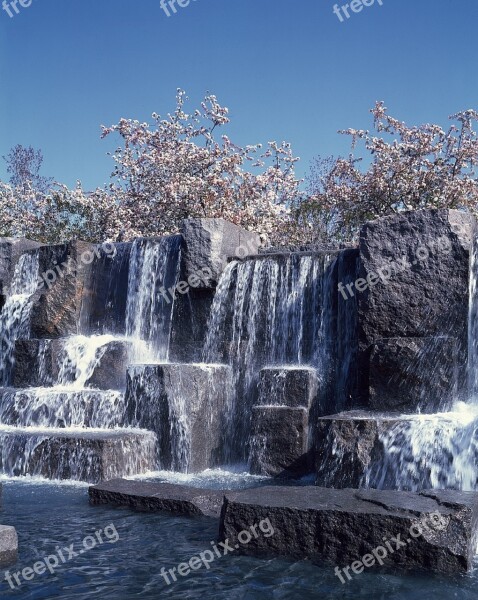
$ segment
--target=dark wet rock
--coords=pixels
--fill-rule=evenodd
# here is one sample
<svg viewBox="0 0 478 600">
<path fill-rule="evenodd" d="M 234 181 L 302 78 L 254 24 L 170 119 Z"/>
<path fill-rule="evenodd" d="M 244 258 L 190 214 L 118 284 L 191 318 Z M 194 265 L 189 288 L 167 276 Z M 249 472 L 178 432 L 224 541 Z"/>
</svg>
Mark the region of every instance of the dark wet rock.
<svg viewBox="0 0 478 600">
<path fill-rule="evenodd" d="M 127 411 L 127 423 L 142 428 L 153 431 L 158 435 L 159 459 L 162 468 L 186 472 L 196 472 L 221 464 L 224 459 L 223 452 L 227 435 L 226 412 L 230 400 L 232 376 L 231 368 L 225 365 L 217 365 L 165 363 L 156 365 L 133 365 L 128 368 L 126 397 Z M 185 436 L 189 444 L 184 445 Z"/>
<path fill-rule="evenodd" d="M 58 382 L 58 378 L 62 364 L 66 361 L 65 346 L 67 342 L 63 339 L 44 340 L 37 339 L 17 340 L 15 346 L 14 387 L 21 388 L 52 385 Z M 97 349 L 101 355 L 91 375 L 84 384 L 88 387 L 103 390 L 115 389 L 123 391 L 126 387 L 126 372 L 130 359 L 133 343 L 121 340 L 107 341 Z"/>
<path fill-rule="evenodd" d="M 308 411 L 304 408 L 277 406 L 254 406 L 252 410 L 252 431 L 250 447 L 250 471 L 254 474 L 283 477 L 296 477 L 307 473 L 310 467 L 308 452 Z"/>
<path fill-rule="evenodd" d="M 457 375 L 458 365 L 458 341 L 455 337 L 435 336 L 418 338 L 398 338 L 379 340 L 372 346 L 370 357 L 370 409 L 375 410 L 415 412 L 419 409 L 423 412 L 435 412 L 450 407 L 456 397 L 458 385 Z"/>
<path fill-rule="evenodd" d="M 398 414 L 370 413 L 362 411 L 352 411 L 334 415 L 319 418 L 317 426 L 317 441 L 315 453 L 316 477 L 316 484 L 320 486 L 340 488 L 353 488 L 362 486 L 368 470 L 374 462 L 379 461 L 385 452 L 380 437 L 399 423 L 407 422 L 407 417 L 403 417 Z"/>
<path fill-rule="evenodd" d="M 258 405 L 299 407 L 310 408 L 318 392 L 318 383 L 317 370 L 310 368 L 295 367 L 291 368 L 281 367 L 264 367 L 259 374 L 259 378 Z"/>
<path fill-rule="evenodd" d="M 73 241 L 62 244 L 43 246 L 39 249 L 39 273 L 43 283 L 35 294 L 31 314 L 31 337 L 52 339 L 82 333 L 88 329 L 88 324 L 83 305 L 88 303 L 91 295 L 92 275 L 92 264 L 98 251 L 96 245 L 78 241 Z"/>
<path fill-rule="evenodd" d="M 364 291 L 355 291 L 359 308 L 360 369 L 362 374 L 361 393 L 363 401 L 367 401 L 368 396 L 370 352 L 379 339 L 394 338 L 423 338 L 433 336 L 451 336 L 457 338 L 458 366 L 458 377 L 460 390 L 464 387 L 467 355 L 467 330 L 470 253 L 476 222 L 471 215 L 458 210 L 438 209 L 406 212 L 369 222 L 363 227 L 360 235 L 361 283 L 366 282 Z"/>
</svg>

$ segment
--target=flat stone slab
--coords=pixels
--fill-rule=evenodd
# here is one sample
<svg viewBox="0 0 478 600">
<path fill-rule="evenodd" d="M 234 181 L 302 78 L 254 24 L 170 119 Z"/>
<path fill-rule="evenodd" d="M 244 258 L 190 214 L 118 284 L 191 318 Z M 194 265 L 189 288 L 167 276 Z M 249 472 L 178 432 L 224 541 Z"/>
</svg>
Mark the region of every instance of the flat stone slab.
<svg viewBox="0 0 478 600">
<path fill-rule="evenodd" d="M 11 526 L 0 525 L 0 568 L 14 564 L 18 558 L 18 537 L 15 528 Z"/>
<path fill-rule="evenodd" d="M 220 525 L 220 538 L 236 548 L 238 553 L 259 556 L 284 556 L 296 559 L 308 558 L 315 562 L 328 563 L 339 567 L 346 582 L 345 570 L 352 576 L 364 569 L 364 565 L 375 568 L 379 565 L 395 569 L 424 569 L 446 573 L 466 572 L 471 570 L 476 548 L 478 528 L 478 493 L 435 490 L 418 493 L 399 491 L 336 489 L 312 487 L 266 487 L 226 492 Z M 244 531 L 250 531 L 253 524 L 260 526 L 246 544 Z M 362 570 L 356 563 L 354 572 L 350 572 L 351 565 L 362 560 Z"/>
<path fill-rule="evenodd" d="M 219 518 L 225 492 L 215 490 L 194 488 L 187 486 L 166 483 L 133 481 L 124 479 L 115 479 L 89 488 L 90 504 L 95 505 L 107 504 L 127 507 L 135 510 L 147 512 L 168 512 L 179 515 L 194 516 L 201 515 Z"/>
</svg>

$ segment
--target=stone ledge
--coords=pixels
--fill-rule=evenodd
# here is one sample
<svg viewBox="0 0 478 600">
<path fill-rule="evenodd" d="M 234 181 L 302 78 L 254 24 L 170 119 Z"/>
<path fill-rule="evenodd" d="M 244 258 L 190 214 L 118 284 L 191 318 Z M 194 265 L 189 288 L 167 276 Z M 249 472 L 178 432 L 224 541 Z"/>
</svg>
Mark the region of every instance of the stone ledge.
<svg viewBox="0 0 478 600">
<path fill-rule="evenodd" d="M 143 512 L 169 512 L 177 515 L 194 516 L 200 515 L 219 518 L 225 492 L 166 483 L 132 481 L 124 479 L 115 479 L 89 488 L 90 504 L 95 505 L 107 504 L 126 507 Z"/>
</svg>

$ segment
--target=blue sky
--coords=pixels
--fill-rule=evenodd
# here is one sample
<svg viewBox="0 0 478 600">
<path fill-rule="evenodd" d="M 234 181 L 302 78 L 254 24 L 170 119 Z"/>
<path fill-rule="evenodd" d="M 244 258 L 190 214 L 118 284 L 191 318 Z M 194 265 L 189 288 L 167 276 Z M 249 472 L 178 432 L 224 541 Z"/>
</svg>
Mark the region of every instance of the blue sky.
<svg viewBox="0 0 478 600">
<path fill-rule="evenodd" d="M 341 22 L 332 11 L 332 0 L 197 0 L 168 18 L 157 0 L 35 0 L 11 19 L 5 11 L 0 10 L 0 156 L 16 143 L 42 148 L 45 157 L 44 172 L 71 186 L 79 178 L 88 190 L 108 181 L 113 164 L 106 154 L 115 144 L 100 138 L 100 125 L 116 123 L 121 116 L 148 120 L 153 111 L 164 114 L 173 108 L 176 87 L 185 89 L 195 105 L 208 90 L 229 108 L 232 121 L 226 133 L 239 144 L 288 140 L 301 160 L 297 173 L 304 176 L 313 156 L 347 153 L 349 141 L 335 132 L 345 127 L 371 127 L 369 110 L 376 100 L 384 100 L 393 115 L 409 123 L 437 122 L 445 126 L 449 114 L 465 108 L 478 108 L 477 45 L 478 0 L 382 0 Z M 0 164 L 0 178 L 6 178 L 4 165 Z"/>
</svg>

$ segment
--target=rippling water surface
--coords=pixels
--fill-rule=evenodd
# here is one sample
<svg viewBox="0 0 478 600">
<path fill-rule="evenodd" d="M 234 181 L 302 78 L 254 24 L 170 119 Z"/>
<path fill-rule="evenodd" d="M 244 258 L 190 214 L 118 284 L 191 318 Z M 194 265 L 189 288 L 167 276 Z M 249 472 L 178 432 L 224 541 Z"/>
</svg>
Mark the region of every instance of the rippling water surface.
<svg viewBox="0 0 478 600">
<path fill-rule="evenodd" d="M 423 574 L 393 575 L 371 571 L 357 576 L 345 586 L 334 576 L 332 567 L 317 567 L 305 561 L 293 562 L 281 559 L 261 560 L 231 555 L 218 558 L 208 570 L 202 569 L 168 586 L 160 574 L 161 567 L 171 568 L 210 547 L 210 542 L 216 538 L 217 522 L 203 518 L 179 518 L 158 514 L 135 513 L 130 510 L 88 506 L 87 486 L 23 480 L 3 480 L 3 495 L 1 523 L 16 526 L 20 542 L 20 557 L 12 572 L 29 567 L 46 555 L 54 554 L 56 549 L 73 545 L 75 550 L 82 548 L 83 538 L 113 523 L 120 538 L 115 544 L 105 543 L 83 553 L 60 567 L 53 576 L 48 572 L 22 584 L 20 588 L 12 590 L 4 579 L 0 585 L 0 598 L 47 600 L 58 598 L 65 600 L 195 599 L 242 600 L 287 599 L 295 600 L 310 599 L 424 600 L 477 599 L 478 574 L 448 578 Z M 201 487 L 208 480 L 216 488 L 232 481 L 240 487 L 267 483 L 254 478 L 217 471 L 201 477 L 189 478 L 189 482 Z M 158 473 L 153 478 L 163 478 L 164 474 Z"/>
</svg>

